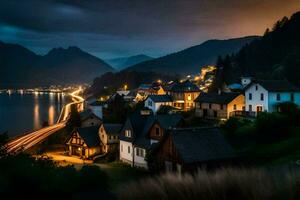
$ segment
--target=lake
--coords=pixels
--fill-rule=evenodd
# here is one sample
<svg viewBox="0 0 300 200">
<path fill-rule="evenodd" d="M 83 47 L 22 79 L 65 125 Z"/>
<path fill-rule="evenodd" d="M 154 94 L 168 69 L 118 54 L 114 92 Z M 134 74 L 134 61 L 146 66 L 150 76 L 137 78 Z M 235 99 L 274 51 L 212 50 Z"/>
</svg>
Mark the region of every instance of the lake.
<svg viewBox="0 0 300 200">
<path fill-rule="evenodd" d="M 9 137 L 13 136 L 34 130 L 40 129 L 43 125 L 43 124 L 47 123 L 50 125 L 55 124 L 60 114 L 60 110 L 62 109 L 63 105 L 69 102 L 69 98 L 61 93 L 22 93 L 18 92 L 12 93 L 2 92 L 0 95 L 0 133 L 8 131 Z"/>
</svg>

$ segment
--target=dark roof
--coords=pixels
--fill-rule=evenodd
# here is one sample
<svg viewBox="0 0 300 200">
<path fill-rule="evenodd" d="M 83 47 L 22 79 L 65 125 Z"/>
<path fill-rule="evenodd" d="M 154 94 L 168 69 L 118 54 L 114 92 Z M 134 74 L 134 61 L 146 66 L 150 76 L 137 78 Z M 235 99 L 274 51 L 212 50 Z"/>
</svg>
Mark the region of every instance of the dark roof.
<svg viewBox="0 0 300 200">
<path fill-rule="evenodd" d="M 150 89 L 151 88 L 151 84 L 142 84 L 137 88 L 140 89 Z"/>
<path fill-rule="evenodd" d="M 151 115 L 148 117 L 143 130 L 141 134 L 136 137 L 135 143 L 136 145 L 141 147 L 148 148 L 151 146 L 150 139 L 148 135 L 150 129 L 156 121 L 157 122 L 161 125 L 162 128 L 166 130 L 168 129 L 177 127 L 178 124 L 183 120 L 182 116 L 177 114 L 172 115 L 168 115 L 166 114 L 164 115 Z"/>
<path fill-rule="evenodd" d="M 80 115 L 80 119 L 83 120 L 84 120 L 92 116 L 101 119 L 95 115 L 92 111 L 93 110 L 87 109 L 79 113 Z"/>
<path fill-rule="evenodd" d="M 195 100 L 195 102 L 208 103 L 226 104 L 230 103 L 233 100 L 238 96 L 241 94 L 239 93 L 229 92 L 231 93 L 219 93 L 221 94 L 215 93 L 200 93 L 200 94 Z"/>
<path fill-rule="evenodd" d="M 105 130 L 107 134 L 116 135 L 118 135 L 121 130 L 122 126 L 122 124 L 103 124 Z"/>
<path fill-rule="evenodd" d="M 124 126 L 123 125 L 123 130 L 129 128 L 128 126 L 131 126 L 133 133 L 132 132 L 133 136 L 132 138 L 129 138 L 125 136 L 122 134 L 120 136 L 120 140 L 128 141 L 130 142 L 134 141 L 138 136 L 139 138 L 139 134 L 141 134 L 144 128 L 147 121 L 147 118 L 153 114 L 147 115 L 142 115 L 141 113 L 141 109 L 137 109 L 131 116 L 130 115 L 127 119 Z"/>
<path fill-rule="evenodd" d="M 182 129 L 172 130 L 170 134 L 173 140 L 175 147 L 179 153 L 180 157 L 182 158 L 185 163 L 193 163 L 209 161 L 214 160 L 221 160 L 230 158 L 234 157 L 234 151 L 232 147 L 227 142 L 218 128 L 200 128 L 196 129 Z"/>
<path fill-rule="evenodd" d="M 95 101 L 91 103 L 88 105 L 93 106 L 102 106 L 107 103 L 104 101 Z"/>
<path fill-rule="evenodd" d="M 200 89 L 193 83 L 188 80 L 187 81 L 175 83 L 171 88 L 170 91 L 175 92 L 200 92 Z"/>
<path fill-rule="evenodd" d="M 78 128 L 74 131 L 77 131 L 81 138 L 84 140 L 88 147 L 95 147 L 100 145 L 100 139 L 98 133 L 99 126 L 93 126 L 89 127 Z"/>
<path fill-rule="evenodd" d="M 260 84 L 260 85 L 268 91 L 273 92 L 287 92 L 300 91 L 300 88 L 297 87 L 289 82 L 290 81 L 284 80 L 255 80 L 247 86 L 246 86 L 245 90 L 249 88 L 252 85 L 256 83 Z"/>
<path fill-rule="evenodd" d="M 170 95 L 148 95 L 147 99 L 148 98 L 150 98 L 152 101 L 157 102 L 172 102 L 172 99 Z"/>
<path fill-rule="evenodd" d="M 179 122 L 183 120 L 182 116 L 178 114 L 168 115 L 170 114 L 167 114 L 163 115 L 155 115 L 154 120 L 158 122 L 162 127 L 162 128 L 167 129 L 174 127 L 176 127 L 177 126 Z"/>
</svg>

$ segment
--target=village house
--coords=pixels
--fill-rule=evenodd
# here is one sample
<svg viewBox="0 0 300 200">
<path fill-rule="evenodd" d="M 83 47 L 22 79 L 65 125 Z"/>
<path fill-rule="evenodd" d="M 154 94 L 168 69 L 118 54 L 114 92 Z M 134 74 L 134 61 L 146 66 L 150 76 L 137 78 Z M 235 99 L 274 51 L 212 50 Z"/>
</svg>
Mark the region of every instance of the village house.
<svg viewBox="0 0 300 200">
<path fill-rule="evenodd" d="M 72 133 L 70 137 L 67 142 L 68 150 L 70 156 L 77 156 L 84 159 L 93 157 L 94 156 L 102 152 L 100 147 L 101 143 L 98 133 L 99 126 L 90 126 L 88 127 L 80 128 L 76 128 Z"/>
<path fill-rule="evenodd" d="M 166 94 L 166 93 L 163 87 L 158 83 L 155 82 L 151 84 L 142 84 L 138 87 L 137 92 L 137 94 L 135 100 L 137 101 L 141 101 L 145 100 L 148 96 L 149 95 L 162 95 Z"/>
<path fill-rule="evenodd" d="M 260 112 L 276 112 L 280 110 L 279 103 L 290 102 L 294 103 L 300 107 L 300 89 L 293 85 L 289 82 L 285 80 L 256 80 L 258 81 L 253 81 L 245 87 L 245 106 L 247 112 L 251 112 L 256 114 Z"/>
<path fill-rule="evenodd" d="M 173 107 L 174 107 L 181 110 L 186 111 L 194 108 L 195 106 L 194 100 L 197 98 L 200 93 L 200 89 L 193 83 L 188 80 L 186 81 L 175 83 L 168 89 L 167 94 L 171 96 L 173 101 Z"/>
<path fill-rule="evenodd" d="M 201 167 L 205 167 L 212 168 L 228 163 L 229 164 L 235 156 L 233 148 L 229 144 L 225 139 L 222 134 L 218 128 L 191 128 L 187 129 L 173 129 L 168 131 L 166 136 L 152 151 L 152 156 L 151 165 L 158 170 L 172 171 L 176 171 L 180 173 L 186 171 L 194 171 Z"/>
<path fill-rule="evenodd" d="M 109 153 L 115 152 L 118 150 L 119 144 L 119 134 L 121 130 L 122 126 L 122 124 L 107 124 L 105 123 L 101 125 L 99 129 L 99 135 L 101 142 L 102 153 L 106 153 L 111 152 Z"/>
<path fill-rule="evenodd" d="M 196 98 L 195 102 L 196 106 L 195 111 L 195 116 L 210 119 L 227 119 L 231 116 L 234 116 L 236 113 L 241 112 L 245 110 L 245 99 L 243 94 L 237 93 L 202 93 Z"/>
<path fill-rule="evenodd" d="M 156 114 L 158 110 L 159 110 L 161 106 L 171 106 L 173 105 L 171 96 L 169 95 L 149 95 L 146 99 L 144 103 L 144 106 L 152 110 L 154 114 Z"/>
<path fill-rule="evenodd" d="M 148 112 L 136 112 L 126 120 L 124 127 L 122 129 L 120 136 L 120 145 L 119 149 L 120 151 L 120 160 L 129 164 L 136 167 L 148 168 L 146 157 L 147 151 L 151 148 L 152 144 L 158 143 L 168 128 L 176 127 L 182 123 L 182 118 L 178 115 L 153 115 Z"/>
<path fill-rule="evenodd" d="M 82 127 L 96 126 L 100 126 L 102 122 L 101 118 L 100 118 L 96 115 L 93 113 L 91 109 L 87 109 L 79 113 L 80 114 L 81 126 Z"/>
</svg>

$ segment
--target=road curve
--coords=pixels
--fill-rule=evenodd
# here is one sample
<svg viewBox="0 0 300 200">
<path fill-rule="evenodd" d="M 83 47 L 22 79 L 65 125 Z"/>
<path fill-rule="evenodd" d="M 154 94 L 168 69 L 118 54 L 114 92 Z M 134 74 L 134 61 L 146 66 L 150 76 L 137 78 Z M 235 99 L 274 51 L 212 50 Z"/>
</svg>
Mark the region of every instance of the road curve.
<svg viewBox="0 0 300 200">
<path fill-rule="evenodd" d="M 83 90 L 80 87 L 79 89 L 70 94 L 70 96 L 75 100 L 71 103 L 67 104 L 64 108 L 60 117 L 59 118 L 57 123 L 55 124 L 27 134 L 16 138 L 8 142 L 4 147 L 7 153 L 13 154 L 25 151 L 35 145 L 43 141 L 48 137 L 66 126 L 66 122 L 68 118 L 70 111 L 70 106 L 74 104 L 79 104 L 84 102 L 84 100 L 81 96 L 77 95 Z"/>
</svg>

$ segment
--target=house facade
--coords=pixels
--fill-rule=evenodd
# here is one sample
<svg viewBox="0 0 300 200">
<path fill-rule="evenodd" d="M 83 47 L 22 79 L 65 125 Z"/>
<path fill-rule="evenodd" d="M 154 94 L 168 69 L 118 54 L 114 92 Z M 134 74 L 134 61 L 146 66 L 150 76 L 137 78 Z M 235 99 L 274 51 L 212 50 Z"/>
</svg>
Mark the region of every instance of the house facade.
<svg viewBox="0 0 300 200">
<path fill-rule="evenodd" d="M 153 113 L 156 114 L 158 110 L 159 110 L 161 106 L 172 106 L 173 104 L 172 99 L 170 95 L 149 95 L 146 99 L 144 103 L 144 106 L 152 110 Z"/>
<path fill-rule="evenodd" d="M 229 117 L 234 115 L 235 113 L 242 112 L 245 110 L 245 98 L 243 94 L 237 93 L 201 93 L 197 98 L 195 101 L 196 106 L 195 111 L 195 116 L 210 119 L 228 119 Z"/>
<path fill-rule="evenodd" d="M 101 153 L 101 149 L 100 147 L 101 143 L 100 139 L 98 135 L 98 130 L 99 126 L 90 126 L 88 127 L 80 128 L 76 128 L 72 133 L 70 137 L 67 142 L 68 150 L 70 156 L 77 156 L 81 158 L 89 158 Z"/>
<path fill-rule="evenodd" d="M 145 112 L 141 112 L 134 114 L 127 119 L 125 124 L 122 129 L 120 136 L 120 148 L 119 146 L 120 154 L 120 160 L 124 162 L 128 163 L 132 166 L 139 167 L 147 169 L 148 165 L 146 158 L 148 150 L 152 147 L 152 145 L 159 142 L 168 128 L 175 127 L 179 125 L 182 120 L 181 116 L 177 115 L 163 115 L 141 114 Z"/>
<path fill-rule="evenodd" d="M 245 104 L 246 111 L 250 112 L 254 112 L 256 114 L 260 112 L 277 112 L 279 108 L 279 103 L 290 102 L 294 103 L 300 107 L 300 89 L 296 87 L 287 81 L 285 80 L 262 80 L 260 81 L 254 81 L 248 85 L 245 89 Z"/>
<path fill-rule="evenodd" d="M 195 106 L 194 100 L 197 98 L 200 93 L 200 89 L 193 83 L 188 80 L 187 81 L 181 82 L 180 82 L 173 84 L 167 92 L 167 94 L 171 96 L 173 101 L 173 107 L 174 107 L 180 110 L 186 111 L 194 108 Z"/>
<path fill-rule="evenodd" d="M 102 153 L 112 153 L 117 151 L 119 146 L 119 134 L 121 130 L 122 126 L 122 124 L 105 124 L 105 123 L 101 125 L 99 129 L 99 135 L 101 142 L 101 147 Z"/>
</svg>

